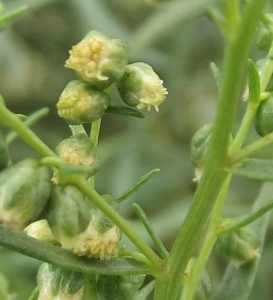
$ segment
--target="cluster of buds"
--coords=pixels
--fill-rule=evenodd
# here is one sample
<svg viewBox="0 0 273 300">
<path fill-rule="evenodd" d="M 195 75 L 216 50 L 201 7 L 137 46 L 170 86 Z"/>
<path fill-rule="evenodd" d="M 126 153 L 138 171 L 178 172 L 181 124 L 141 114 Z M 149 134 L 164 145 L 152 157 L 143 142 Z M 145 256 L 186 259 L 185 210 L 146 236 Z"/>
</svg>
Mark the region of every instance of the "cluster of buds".
<svg viewBox="0 0 273 300">
<path fill-rule="evenodd" d="M 90 203 L 80 191 L 74 186 L 66 185 L 68 186 L 54 186 L 51 198 L 49 221 L 51 227 L 54 235 L 63 247 L 72 251 L 79 256 L 86 256 L 89 258 L 109 259 L 113 256 L 117 256 L 119 243 L 121 235 L 118 227 L 111 222 L 99 209 L 92 207 Z M 114 209 L 117 209 L 117 203 L 112 197 L 105 195 L 104 198 Z"/>
<path fill-rule="evenodd" d="M 29 158 L 21 161 L 3 170 L 0 174 L 0 222 L 8 228 L 15 230 L 21 230 L 41 213 L 45 206 L 49 197 L 51 189 L 50 175 L 48 170 L 46 167 L 40 166 L 37 160 Z"/>
<path fill-rule="evenodd" d="M 248 225 L 237 230 L 219 236 L 216 243 L 215 247 L 217 252 L 220 256 L 224 258 L 231 259 L 234 265 L 238 267 L 256 258 L 260 257 L 259 251 L 260 241 L 257 235 Z M 225 228 L 230 226 L 234 224 L 236 220 L 230 219 L 225 219 L 222 223 L 221 228 Z"/>
<path fill-rule="evenodd" d="M 136 63 L 128 65 L 128 60 L 129 56 L 127 43 L 119 39 L 113 39 L 106 35 L 97 31 L 90 31 L 85 38 L 72 48 L 69 52 L 70 55 L 64 66 L 75 71 L 80 80 L 71 81 L 66 87 L 60 96 L 57 106 L 59 116 L 63 118 L 71 125 L 86 123 L 90 123 L 102 117 L 110 106 L 110 99 L 105 89 L 109 87 L 113 83 L 117 85 L 121 98 L 127 105 L 135 107 L 139 109 L 155 107 L 158 112 L 158 107 L 164 100 L 167 94 L 167 90 L 162 85 L 163 82 L 154 71 L 151 66 L 144 63 Z"/>
</svg>

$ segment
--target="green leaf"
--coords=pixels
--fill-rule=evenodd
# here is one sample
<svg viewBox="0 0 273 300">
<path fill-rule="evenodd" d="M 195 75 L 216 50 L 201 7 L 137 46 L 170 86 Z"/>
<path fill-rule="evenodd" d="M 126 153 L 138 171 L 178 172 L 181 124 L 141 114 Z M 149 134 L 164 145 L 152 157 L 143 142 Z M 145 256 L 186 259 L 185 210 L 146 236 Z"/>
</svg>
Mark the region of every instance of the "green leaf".
<svg viewBox="0 0 273 300">
<path fill-rule="evenodd" d="M 112 275 L 129 275 L 148 274 L 152 274 L 150 268 L 142 262 L 129 258 L 112 258 L 109 260 L 89 259 L 85 257 L 81 257 L 77 256 L 70 251 L 57 246 L 45 243 L 29 236 L 24 232 L 11 231 L 0 224 L 0 246 L 2 246 L 20 253 L 54 265 L 62 268 L 79 272 L 89 275 L 97 274 Z"/>
<path fill-rule="evenodd" d="M 249 97 L 249 102 L 253 107 L 255 109 L 257 108 L 260 102 L 260 96 L 261 92 L 260 81 L 259 73 L 254 62 L 250 59 L 248 59 L 248 77 Z"/>
<path fill-rule="evenodd" d="M 130 107 L 120 106 L 108 106 L 107 110 L 106 108 L 106 113 L 110 113 L 115 114 L 127 116 L 141 118 L 145 118 L 145 115 L 139 111 L 135 109 Z"/>
<path fill-rule="evenodd" d="M 242 161 L 242 163 L 238 165 L 233 168 L 225 168 L 226 171 L 235 174 L 248 178 L 257 180 L 262 181 L 273 181 L 273 160 L 265 159 L 246 159 Z"/>
<path fill-rule="evenodd" d="M 153 281 L 152 281 L 140 290 L 138 292 L 134 298 L 132 299 L 135 300 L 146 300 L 151 292 L 153 291 L 155 282 Z"/>
</svg>

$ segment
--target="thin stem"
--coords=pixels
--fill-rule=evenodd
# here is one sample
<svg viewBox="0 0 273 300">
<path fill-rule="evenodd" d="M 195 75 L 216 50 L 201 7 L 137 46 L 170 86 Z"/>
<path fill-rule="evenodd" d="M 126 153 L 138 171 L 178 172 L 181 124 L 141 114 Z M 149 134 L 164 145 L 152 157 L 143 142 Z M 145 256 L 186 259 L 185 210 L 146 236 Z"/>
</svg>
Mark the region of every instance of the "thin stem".
<svg viewBox="0 0 273 300">
<path fill-rule="evenodd" d="M 213 248 L 218 236 L 216 229 L 218 228 L 221 222 L 221 217 L 224 204 L 232 175 L 229 175 L 222 186 L 221 190 L 219 194 L 213 210 L 212 215 L 209 226 L 207 230 L 202 248 L 198 257 L 194 264 L 192 272 L 190 276 L 190 284 L 185 284 L 184 287 L 183 295 L 181 300 L 189 300 L 193 299 L 193 295 L 201 278 L 203 269 L 204 269 Z"/>
<path fill-rule="evenodd" d="M 224 228 L 217 231 L 218 235 L 223 235 L 233 231 L 235 231 L 241 228 L 250 224 L 262 216 L 266 213 L 273 208 L 273 202 L 272 202 L 265 205 L 255 212 L 251 214 L 251 215 L 244 218 L 244 219 L 229 227 Z"/>
<path fill-rule="evenodd" d="M 226 159 L 228 149 L 229 137 L 232 127 L 244 75 L 246 62 L 249 50 L 256 27 L 266 1 L 267 0 L 254 0 L 249 3 L 242 21 L 236 33 L 236 37 L 229 43 L 225 53 L 222 82 L 219 95 L 219 99 L 217 113 L 215 119 L 213 133 L 204 172 L 195 194 L 192 205 L 186 217 L 167 260 L 164 267 L 166 271 L 156 279 L 155 300 L 177 299 L 183 276 L 183 273 L 189 260 L 193 253 L 196 244 L 203 230 L 206 221 L 217 198 L 217 195 L 226 177 L 221 171 L 223 165 Z"/>
<path fill-rule="evenodd" d="M 24 124 L 29 127 L 35 124 L 39 121 L 49 113 L 49 108 L 41 108 L 33 113 L 29 116 L 28 116 L 26 121 L 24 121 Z M 7 144 L 10 145 L 18 136 L 18 134 L 16 132 L 12 131 L 6 137 Z"/>
<path fill-rule="evenodd" d="M 30 8 L 27 6 L 23 6 L 19 8 L 16 11 L 6 14 L 5 15 L 0 17 L 0 24 L 7 21 L 11 20 L 23 13 L 27 11 Z"/>
<path fill-rule="evenodd" d="M 77 134 L 82 133 L 86 134 L 86 132 L 83 126 L 84 125 L 69 125 L 69 127 L 72 133 L 72 135 L 76 135 Z"/>
<path fill-rule="evenodd" d="M 39 289 L 37 285 L 28 299 L 29 300 L 37 300 L 39 295 Z"/>
<path fill-rule="evenodd" d="M 71 183 L 73 184 L 89 198 L 92 202 L 94 204 L 115 224 L 119 227 L 122 232 L 136 245 L 141 252 L 145 255 L 152 265 L 154 270 L 158 271 L 160 264 L 160 258 L 156 254 L 142 239 L 122 217 L 114 210 L 112 208 L 88 183 L 82 178 L 78 176 L 77 177 L 73 176 L 71 179 Z"/>
<path fill-rule="evenodd" d="M 134 202 L 133 207 L 138 216 L 142 222 L 144 226 L 154 243 L 161 257 L 161 258 L 165 259 L 167 258 L 169 254 L 167 250 L 166 249 L 150 223 L 147 216 L 140 206 Z"/>
<path fill-rule="evenodd" d="M 120 203 L 128 198 L 133 194 L 139 189 L 153 177 L 160 172 L 160 169 L 154 169 L 145 175 L 133 186 L 127 190 L 121 195 L 117 198 L 117 201 Z"/>
<path fill-rule="evenodd" d="M 0 104 L 0 120 L 2 124 L 7 126 L 11 128 L 17 132 L 20 137 L 21 138 L 26 142 L 38 153 L 42 156 L 56 156 L 56 154 L 41 140 L 19 119 L 16 115 L 11 112 L 1 103 Z M 2 97 L 0 95 L 0 103 Z"/>
<path fill-rule="evenodd" d="M 98 145 L 98 143 L 99 136 L 101 123 L 101 118 L 92 123 L 92 127 L 90 137 L 91 141 L 95 147 L 96 149 Z M 95 184 L 95 176 L 92 176 L 89 180 L 89 182 L 90 186 L 94 188 Z"/>
<path fill-rule="evenodd" d="M 262 149 L 272 144 L 273 144 L 273 133 L 271 133 L 267 135 L 254 142 L 247 146 L 243 148 L 239 151 L 230 157 L 228 160 L 229 165 L 232 165 L 236 163 L 241 161 L 243 159 L 248 157 L 253 154 L 253 153 Z"/>
</svg>

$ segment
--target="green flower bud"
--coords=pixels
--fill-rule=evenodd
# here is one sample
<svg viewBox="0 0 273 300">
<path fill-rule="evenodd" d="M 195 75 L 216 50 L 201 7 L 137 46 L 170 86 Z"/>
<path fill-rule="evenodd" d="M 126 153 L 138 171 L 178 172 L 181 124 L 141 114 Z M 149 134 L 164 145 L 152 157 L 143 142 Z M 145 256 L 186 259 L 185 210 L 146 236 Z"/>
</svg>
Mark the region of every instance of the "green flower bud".
<svg viewBox="0 0 273 300">
<path fill-rule="evenodd" d="M 48 168 L 39 166 L 38 160 L 28 158 L 4 170 L 0 174 L 0 220 L 6 227 L 17 230 L 23 229 L 26 225 L 28 223 L 37 217 L 44 208 L 50 195 L 51 186 Z"/>
<path fill-rule="evenodd" d="M 101 297 L 106 300 L 132 300 L 139 289 L 143 283 L 146 275 L 137 275 L 117 276 L 101 275 L 98 277 L 97 286 L 98 292 Z"/>
<path fill-rule="evenodd" d="M 59 116 L 65 119 L 69 124 L 74 125 L 85 123 L 91 123 L 96 120 L 101 118 L 104 114 L 106 109 L 110 103 L 110 99 L 107 93 L 92 88 L 89 84 L 83 83 L 80 81 L 75 80 L 68 83 L 68 84 L 60 96 L 59 100 L 57 104 L 57 108 Z"/>
<path fill-rule="evenodd" d="M 108 87 L 111 83 L 116 81 L 123 75 L 125 67 L 128 62 L 128 44 L 119 39 L 112 39 L 106 35 L 97 31 L 91 31 L 84 39 L 69 51 L 70 57 L 65 63 L 65 67 L 75 70 L 82 80 L 100 89 Z"/>
<path fill-rule="evenodd" d="M 51 196 L 50 201 L 49 211 L 49 215 L 48 219 L 54 235 L 64 248 L 69 249 L 74 251 L 77 247 L 78 240 L 85 231 L 90 223 L 91 217 L 91 204 L 86 200 L 84 195 L 75 187 L 71 185 L 65 186 L 54 186 Z"/>
<path fill-rule="evenodd" d="M 38 300 L 53 300 L 57 299 L 68 300 L 83 300 L 85 295 L 86 276 L 81 273 L 62 269 L 58 267 L 53 266 L 43 262 L 39 269 L 37 278 L 39 290 L 39 296 Z"/>
<path fill-rule="evenodd" d="M 90 258 L 98 258 L 102 260 L 106 260 L 118 255 L 118 248 L 119 242 L 121 238 L 121 234 L 119 228 L 113 224 L 111 220 L 106 216 L 98 209 L 94 208 L 92 211 L 92 218 L 87 229 L 82 236 L 83 238 L 83 244 L 77 248 L 77 255 L 84 255 Z M 113 209 L 118 210 L 118 203 L 113 197 L 108 195 L 103 195 L 104 199 L 111 205 Z"/>
<path fill-rule="evenodd" d="M 53 244 L 57 244 L 57 241 L 54 236 L 51 230 L 47 221 L 48 220 L 43 219 L 32 223 L 25 228 L 24 230 L 27 234 L 28 235 L 47 243 Z"/>
<path fill-rule="evenodd" d="M 264 136 L 272 132 L 273 132 L 273 96 L 270 96 L 270 97 L 264 100 L 262 100 L 257 111 L 256 115 L 255 128 L 257 132 L 260 136 Z"/>
<path fill-rule="evenodd" d="M 6 142 L 5 136 L 0 132 L 0 171 L 9 165 L 11 160 L 10 159 L 10 158 L 7 145 Z"/>
<path fill-rule="evenodd" d="M 252 230 L 247 226 L 220 236 L 217 240 L 215 247 L 217 252 L 221 257 L 231 259 L 236 266 L 239 266 L 243 264 L 260 256 L 258 248 L 259 246 L 259 239 L 253 230 Z M 233 220 L 228 219 L 224 221 L 222 226 L 229 226 L 232 224 Z"/>
<path fill-rule="evenodd" d="M 155 107 L 155 111 L 159 111 L 159 105 L 163 102 L 165 98 L 168 93 L 166 89 L 162 85 L 163 81 L 159 77 L 149 65 L 141 62 L 137 62 L 126 66 L 125 72 L 123 76 L 117 84 L 120 95 L 122 99 L 127 105 L 141 109 L 147 108 L 150 112 L 151 107 Z"/>
<path fill-rule="evenodd" d="M 97 157 L 96 149 L 87 135 L 83 133 L 80 133 L 62 141 L 57 147 L 56 151 L 59 157 L 63 160 L 70 163 L 90 167 L 95 172 L 98 168 L 99 163 Z"/>
</svg>

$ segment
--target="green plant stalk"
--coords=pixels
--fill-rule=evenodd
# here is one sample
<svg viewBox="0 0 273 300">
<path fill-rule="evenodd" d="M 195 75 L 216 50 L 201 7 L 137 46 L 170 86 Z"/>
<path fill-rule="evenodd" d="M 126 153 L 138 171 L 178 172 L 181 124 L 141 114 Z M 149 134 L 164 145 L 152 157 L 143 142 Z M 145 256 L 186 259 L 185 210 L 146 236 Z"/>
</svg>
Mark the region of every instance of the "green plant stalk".
<svg viewBox="0 0 273 300">
<path fill-rule="evenodd" d="M 154 229 L 150 223 L 147 216 L 140 206 L 138 204 L 134 203 L 133 206 L 134 209 L 139 218 L 142 222 L 146 230 L 150 236 L 155 245 L 157 250 L 162 258 L 165 259 L 167 258 L 169 254 L 168 252 L 162 243 L 160 239 L 157 235 Z"/>
<path fill-rule="evenodd" d="M 272 75 L 273 71 L 273 42 L 272 42 L 265 64 L 264 63 L 263 67 L 260 78 L 261 78 L 261 92 L 265 91 L 265 90 Z"/>
<path fill-rule="evenodd" d="M 153 170 L 149 172 L 145 175 L 133 186 L 120 195 L 117 199 L 118 202 L 120 203 L 128 198 L 133 194 L 139 189 L 153 177 L 160 172 L 160 169 L 153 169 Z"/>
<path fill-rule="evenodd" d="M 91 141 L 97 149 L 99 136 L 101 123 L 101 118 L 92 123 L 92 127 L 91 131 L 90 136 Z M 94 188 L 95 182 L 95 176 L 92 176 L 89 181 L 90 186 Z"/>
<path fill-rule="evenodd" d="M 69 125 L 69 127 L 72 133 L 72 135 L 74 135 L 82 133 L 86 134 L 85 128 L 84 128 L 82 124 L 80 125 Z"/>
<path fill-rule="evenodd" d="M 4 15 L 0 17 L 0 24 L 13 19 L 23 13 L 27 11 L 30 8 L 27 6 L 23 6 L 19 8 L 15 11 Z"/>
<path fill-rule="evenodd" d="M 29 300 L 37 300 L 39 295 L 39 289 L 37 285 L 28 299 Z"/>
<path fill-rule="evenodd" d="M 155 272 L 157 273 L 161 264 L 161 260 L 156 254 L 142 239 L 122 217 L 114 210 L 112 208 L 92 187 L 91 188 L 89 183 L 85 181 L 83 177 L 77 176 L 71 176 L 70 183 L 74 184 L 79 190 L 85 194 L 87 198 L 89 198 L 92 202 L 94 204 L 115 224 L 119 227 L 119 228 L 138 248 L 146 257 L 150 262 Z"/>
<path fill-rule="evenodd" d="M 235 0 L 228 0 L 230 1 L 226 1 L 223 3 L 224 9 L 224 19 L 225 24 L 223 24 L 224 32 L 224 34 L 227 39 L 227 40 L 231 42 L 236 36 L 236 32 L 239 26 L 241 21 L 240 2 L 241 1 Z"/>
<path fill-rule="evenodd" d="M 176 239 L 169 257 L 165 262 L 161 275 L 156 279 L 155 300 L 177 299 L 183 276 L 183 273 L 189 260 L 193 253 L 196 244 L 200 236 L 206 221 L 216 200 L 217 195 L 226 177 L 221 171 L 223 165 L 227 155 L 229 138 L 234 118 L 242 84 L 247 57 L 257 23 L 267 0 L 253 0 L 248 6 L 236 36 L 232 42 L 228 44 L 225 54 L 222 82 L 220 92 L 217 112 L 214 124 L 214 130 L 208 155 L 208 159 L 200 182 L 194 197 L 193 203 Z"/>
<path fill-rule="evenodd" d="M 49 113 L 49 109 L 47 108 L 41 108 L 33 113 L 29 116 L 28 117 L 26 121 L 23 123 L 29 127 L 35 124 L 39 121 Z M 18 136 L 19 135 L 15 132 L 13 131 L 9 133 L 8 134 L 6 137 L 7 144 L 10 145 Z"/>
<path fill-rule="evenodd" d="M 257 211 L 246 217 L 244 219 L 229 227 L 224 228 L 217 231 L 218 236 L 226 234 L 230 232 L 235 231 L 252 223 L 262 216 L 266 213 L 273 208 L 273 202 L 269 202 L 271 203 L 266 204 L 259 209 Z"/>
<path fill-rule="evenodd" d="M 243 148 L 239 151 L 233 155 L 229 157 L 228 162 L 228 166 L 233 165 L 239 162 L 245 158 L 249 157 L 251 155 L 255 152 L 263 149 L 272 144 L 273 144 L 273 133 L 271 133 L 267 135 L 254 142 Z"/>
<path fill-rule="evenodd" d="M 38 153 L 42 156 L 56 156 L 56 154 L 41 140 L 19 119 L 16 115 L 11 112 L 1 103 L 0 104 L 0 121 L 2 124 L 7 126 L 11 128 L 18 133 L 19 136 L 26 142 Z M 0 98 L 2 98 L 1 95 Z"/>
<path fill-rule="evenodd" d="M 224 182 L 222 186 L 213 210 L 212 215 L 209 226 L 206 233 L 203 245 L 198 257 L 194 264 L 193 271 L 190 275 L 190 284 L 185 283 L 184 285 L 183 294 L 181 300 L 189 300 L 193 299 L 194 294 L 198 284 L 200 281 L 203 271 L 216 241 L 218 237 L 217 229 L 221 223 L 222 212 L 227 193 L 232 175 L 230 174 Z"/>
</svg>

